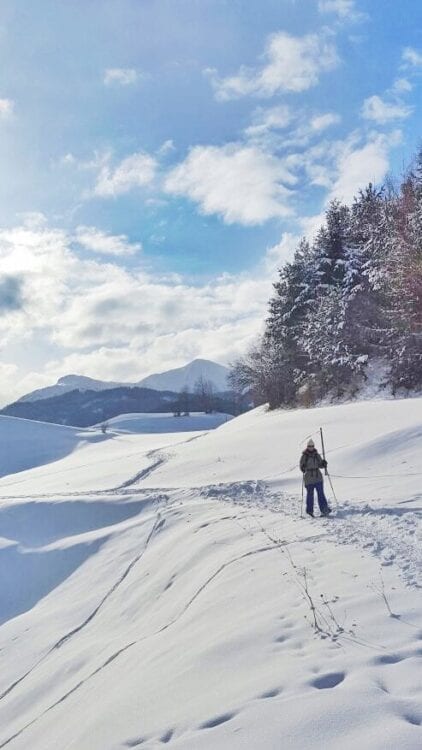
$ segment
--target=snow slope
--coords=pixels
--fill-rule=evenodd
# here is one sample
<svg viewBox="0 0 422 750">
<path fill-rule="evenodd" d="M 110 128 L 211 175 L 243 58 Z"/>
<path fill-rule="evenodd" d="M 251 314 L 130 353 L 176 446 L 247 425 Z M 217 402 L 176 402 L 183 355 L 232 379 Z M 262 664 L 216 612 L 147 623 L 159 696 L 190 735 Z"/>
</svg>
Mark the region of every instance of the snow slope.
<svg viewBox="0 0 422 750">
<path fill-rule="evenodd" d="M 166 435 L 115 434 L 102 442 L 87 442 L 53 463 L 0 479 L 0 532 L 0 746 L 18 750 L 101 750 L 169 748 L 188 750 L 339 750 L 418 750 L 422 745 L 422 680 L 421 435 L 422 399 L 337 406 L 305 411 L 267 413 L 261 408 L 207 433 Z M 303 440 L 324 426 L 330 467 L 341 506 L 332 519 L 302 519 L 296 464 Z"/>
<path fill-rule="evenodd" d="M 0 477 L 9 474 L 58 461 L 79 448 L 86 445 L 104 441 L 104 437 L 100 431 L 87 431 L 72 427 L 50 424 L 0 415 Z"/>
<path fill-rule="evenodd" d="M 356 497 L 366 501 L 374 498 L 400 500 L 404 494 L 417 495 L 421 490 L 421 475 L 414 474 L 422 471 L 421 453 L 422 441 L 422 398 L 391 401 L 357 402 L 312 409 L 268 412 L 262 407 L 239 417 L 204 437 L 200 443 L 183 446 L 172 460 L 155 473 L 151 480 L 155 486 L 165 486 L 179 476 L 180 487 L 230 481 L 262 479 L 283 490 L 300 491 L 300 480 L 297 469 L 299 453 L 310 435 L 319 445 L 319 428 L 323 427 L 330 472 L 336 476 L 336 486 L 342 499 Z M 363 475 L 362 481 L 354 478 Z"/>
<path fill-rule="evenodd" d="M 193 412 L 187 416 L 174 417 L 173 414 L 165 413 L 140 413 L 124 414 L 113 418 L 107 421 L 109 428 L 114 431 L 136 433 L 150 433 L 194 432 L 214 429 L 232 419 L 232 415 L 221 413 L 206 414 L 202 412 Z"/>
</svg>

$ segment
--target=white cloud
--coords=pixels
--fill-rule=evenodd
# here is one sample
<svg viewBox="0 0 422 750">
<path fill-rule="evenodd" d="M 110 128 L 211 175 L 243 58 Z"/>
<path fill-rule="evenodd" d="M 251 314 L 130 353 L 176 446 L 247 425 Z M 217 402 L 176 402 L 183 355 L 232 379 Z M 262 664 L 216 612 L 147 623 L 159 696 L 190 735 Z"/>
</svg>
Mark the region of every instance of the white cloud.
<svg viewBox="0 0 422 750">
<path fill-rule="evenodd" d="M 25 227 L 32 229 L 38 229 L 46 226 L 48 222 L 46 215 L 44 213 L 37 211 L 30 211 L 26 212 L 23 212 L 18 215 L 22 220 Z"/>
<path fill-rule="evenodd" d="M 172 139 L 168 139 L 161 145 L 157 151 L 158 156 L 166 156 L 176 150 L 174 143 Z"/>
<path fill-rule="evenodd" d="M 116 235 L 108 234 L 94 227 L 84 226 L 77 227 L 75 238 L 78 244 L 82 245 L 86 249 L 95 253 L 115 256 L 132 255 L 140 251 L 143 246 L 139 243 L 131 243 L 126 235 Z"/>
<path fill-rule="evenodd" d="M 266 109 L 260 108 L 252 114 L 252 124 L 244 130 L 245 137 L 252 143 L 268 153 L 277 154 L 283 153 L 288 155 L 283 158 L 285 166 L 296 154 L 296 149 L 302 149 L 320 137 L 321 133 L 325 130 L 336 125 L 341 122 L 341 115 L 331 112 L 312 114 L 306 109 L 294 109 L 282 106 Z"/>
<path fill-rule="evenodd" d="M 418 67 L 422 66 L 422 52 L 419 51 L 411 47 L 406 47 L 403 51 L 402 56 L 402 60 L 406 67 Z"/>
<path fill-rule="evenodd" d="M 270 130 L 280 130 L 285 128 L 291 123 L 293 115 L 290 108 L 286 104 L 266 109 L 259 107 L 253 114 L 252 118 L 253 124 L 245 129 L 245 135 L 250 138 L 254 138 L 264 135 Z"/>
<path fill-rule="evenodd" d="M 336 174 L 336 164 L 340 154 L 344 152 L 345 145 L 343 140 L 330 140 L 326 139 L 297 152 L 292 152 L 285 158 L 286 166 L 296 174 L 300 175 L 306 186 L 309 184 L 330 189 Z M 311 132 L 311 128 L 308 125 L 307 132 Z M 313 131 L 314 134 L 319 131 Z"/>
<path fill-rule="evenodd" d="M 0 340 L 3 347 L 13 341 L 23 340 L 31 336 L 31 332 L 48 325 L 59 309 L 67 287 L 67 279 L 72 273 L 74 262 L 68 249 L 66 236 L 62 231 L 40 226 L 32 228 L 25 226 L 0 231 L 0 265 L 4 274 L 19 276 L 24 290 L 24 305 L 14 313 L 12 321 L 0 317 Z"/>
<path fill-rule="evenodd" d="M 104 74 L 104 85 L 110 85 L 115 84 L 123 86 L 133 85 L 139 80 L 140 76 L 139 72 L 135 69 L 131 68 L 108 68 Z"/>
<path fill-rule="evenodd" d="M 261 328 L 272 287 L 272 275 L 264 263 L 249 274 L 226 275 L 197 286 L 177 276 L 162 277 L 150 275 L 137 267 L 123 268 L 104 259 L 90 260 L 79 256 L 73 249 L 74 238 L 63 231 L 40 225 L 36 227 L 19 226 L 9 230 L 0 230 L 0 263 L 4 276 L 19 276 L 24 290 L 24 306 L 15 305 L 6 316 L 0 317 L 1 362 L 0 367 L 0 402 L 5 403 L 33 389 L 53 382 L 62 375 L 73 372 L 111 380 L 137 380 L 149 372 L 180 365 L 197 356 L 206 356 L 226 362 L 240 354 Z M 12 364 L 17 346 L 25 353 L 26 363 Z M 35 373 L 32 363 L 34 352 L 37 362 L 45 361 Z"/>
<path fill-rule="evenodd" d="M 391 90 L 393 94 L 400 94 L 407 93 L 413 90 L 413 86 L 411 82 L 406 78 L 401 77 L 395 80 Z"/>
<path fill-rule="evenodd" d="M 0 98 L 0 119 L 6 119 L 10 118 L 13 114 L 14 110 L 14 103 L 12 100 L 5 98 Z"/>
<path fill-rule="evenodd" d="M 380 124 L 384 124 L 391 121 L 399 119 L 404 119 L 410 116 L 413 111 L 413 107 L 406 105 L 402 102 L 397 101 L 393 102 L 388 102 L 384 100 L 377 94 L 366 99 L 363 104 L 362 111 L 362 117 Z"/>
<path fill-rule="evenodd" d="M 319 0 L 318 7 L 320 13 L 327 14 L 335 14 L 343 21 L 347 21 L 356 22 L 365 20 L 367 18 L 366 14 L 359 11 L 356 7 L 355 0 Z"/>
<path fill-rule="evenodd" d="M 332 186 L 328 199 L 336 198 L 347 203 L 351 202 L 360 189 L 365 187 L 370 182 L 377 184 L 383 180 L 389 169 L 389 150 L 400 142 L 401 135 L 400 131 L 396 131 L 388 136 L 377 134 L 366 144 L 357 146 L 352 141 L 344 146 L 344 150 L 340 155 L 337 162 L 337 176 Z"/>
<path fill-rule="evenodd" d="M 79 351 L 68 355 L 62 359 L 49 362 L 46 367 L 48 384 L 53 384 L 62 374 L 74 372 L 91 377 L 110 380 L 135 382 L 149 374 L 184 365 L 195 358 L 205 358 L 228 364 L 243 354 L 262 329 L 267 302 L 272 289 L 269 282 L 265 288 L 265 302 L 249 316 L 228 315 L 225 322 L 218 324 L 212 322 L 207 326 L 175 328 L 170 333 L 163 334 L 123 347 L 101 346 L 90 352 Z M 38 374 L 34 373 L 25 379 L 25 391 L 20 387 L 18 393 L 27 392 L 34 387 L 31 383 L 32 379 L 39 378 Z"/>
<path fill-rule="evenodd" d="M 157 167 L 157 162 L 155 158 L 144 152 L 139 152 L 131 155 L 122 160 L 120 164 L 114 169 L 111 168 L 108 161 L 101 167 L 94 190 L 94 194 L 101 197 L 111 197 L 129 192 L 132 188 L 143 187 L 151 183 L 154 179 Z"/>
<path fill-rule="evenodd" d="M 267 62 L 261 69 L 242 67 L 236 75 L 223 78 L 219 78 L 215 70 L 207 70 L 216 93 L 216 98 L 221 101 L 226 101 L 248 95 L 253 95 L 263 97 L 270 97 L 281 92 L 302 92 L 317 84 L 321 73 L 334 69 L 338 63 L 338 57 L 334 45 L 322 36 L 315 34 L 310 34 L 300 37 L 296 37 L 284 32 L 278 32 L 270 37 L 266 46 L 265 55 Z"/>
<path fill-rule="evenodd" d="M 232 143 L 222 147 L 208 146 L 198 146 L 192 149 L 186 159 L 169 173 L 165 182 L 165 189 L 168 193 L 188 197 L 199 205 L 202 213 L 209 215 L 214 214 L 222 216 L 225 222 L 229 224 L 237 222 L 246 225 L 260 224 L 269 219 L 288 215 L 292 212 L 289 206 L 290 190 L 285 186 L 294 184 L 295 179 L 279 159 L 253 146 Z"/>
<path fill-rule="evenodd" d="M 298 245 L 300 240 L 300 236 L 285 232 L 282 236 L 280 242 L 273 246 L 268 248 L 264 259 L 264 264 L 267 271 L 274 275 L 279 268 L 284 265 L 287 261 L 291 260 Z"/>
<path fill-rule="evenodd" d="M 333 170 L 330 163 L 325 164 L 323 163 L 314 162 L 310 159 L 305 165 L 305 169 L 311 184 L 319 187 L 330 188 L 332 183 L 332 176 Z"/>
<path fill-rule="evenodd" d="M 389 170 L 389 162 L 390 152 L 393 148 L 401 143 L 402 135 L 401 130 L 395 130 L 388 134 L 370 133 L 365 143 L 359 131 L 353 132 L 345 141 L 324 142 L 310 149 L 297 157 L 312 182 L 327 188 L 327 192 L 324 203 L 326 207 L 331 200 L 336 199 L 350 204 L 361 189 L 365 188 L 370 183 L 381 184 Z M 304 217 L 299 220 L 302 232 L 308 239 L 313 239 L 325 221 L 324 210 L 316 214 Z"/>
<path fill-rule="evenodd" d="M 60 164 L 64 166 L 77 164 L 77 160 L 73 154 L 69 152 L 68 152 L 60 158 L 59 163 Z"/>
<path fill-rule="evenodd" d="M 84 155 L 83 157 L 72 152 L 68 152 L 59 157 L 55 163 L 58 167 L 65 168 L 68 170 L 73 169 L 82 172 L 92 172 L 98 175 L 110 176 L 113 172 L 112 165 L 113 153 L 109 147 L 109 149 L 95 150 L 88 156 Z M 86 191 L 85 197 L 92 197 L 92 192 Z"/>
<path fill-rule="evenodd" d="M 311 118 L 310 125 L 312 131 L 321 132 L 329 127 L 339 123 L 341 120 L 341 116 L 335 113 L 324 113 L 326 114 L 317 115 Z"/>
<path fill-rule="evenodd" d="M 17 365 L 10 363 L 0 362 L 0 407 L 12 401 L 19 397 L 24 391 L 21 390 L 19 379 L 19 371 Z"/>
<path fill-rule="evenodd" d="M 314 215 L 308 216 L 303 218 L 300 223 L 303 231 L 303 235 L 310 241 L 312 241 L 318 233 L 321 227 L 325 221 L 325 215 L 324 211 Z"/>
</svg>

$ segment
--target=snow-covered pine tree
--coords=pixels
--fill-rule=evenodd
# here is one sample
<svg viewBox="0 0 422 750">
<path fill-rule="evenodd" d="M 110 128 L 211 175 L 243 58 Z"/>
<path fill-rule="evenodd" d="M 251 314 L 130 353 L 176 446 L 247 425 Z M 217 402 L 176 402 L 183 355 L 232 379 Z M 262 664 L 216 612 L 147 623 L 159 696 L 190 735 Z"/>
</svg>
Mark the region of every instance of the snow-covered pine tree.
<svg viewBox="0 0 422 750">
<path fill-rule="evenodd" d="M 345 270 L 345 253 L 348 243 L 350 231 L 350 211 L 348 207 L 342 204 L 337 200 L 332 200 L 327 209 L 325 216 L 325 222 L 318 233 L 312 247 L 312 260 L 315 272 L 318 278 L 318 294 L 323 293 L 324 289 L 339 284 L 343 281 Z"/>
<path fill-rule="evenodd" d="M 395 216 L 393 242 L 389 265 L 391 275 L 389 320 L 391 329 L 390 338 L 390 359 L 392 384 L 394 388 L 401 387 L 409 388 L 420 387 L 422 380 L 422 151 L 417 160 L 417 167 L 402 183 L 400 193 L 395 202 Z"/>
<path fill-rule="evenodd" d="M 297 388 L 301 385 L 307 371 L 307 356 L 304 348 L 303 333 L 309 311 L 313 303 L 318 279 L 314 273 L 311 250 L 308 242 L 304 238 L 300 243 L 291 262 L 286 264 L 279 272 L 279 279 L 274 285 L 274 294 L 270 302 L 265 334 L 264 338 L 267 346 L 272 352 L 272 357 L 274 365 L 273 374 L 282 383 L 281 394 L 285 403 L 290 403 L 295 400 Z"/>
<path fill-rule="evenodd" d="M 316 281 L 313 306 L 308 315 L 303 330 L 303 347 L 308 357 L 306 378 L 316 393 L 321 394 L 332 388 L 336 389 L 337 393 L 350 382 L 355 372 L 364 362 L 361 351 L 354 357 L 352 343 L 353 329 L 350 323 L 349 307 L 353 300 L 354 288 L 359 283 L 360 259 L 355 247 L 351 245 L 350 210 L 338 201 L 332 201 L 326 212 L 326 222 L 319 232 L 312 247 L 311 260 L 313 277 Z"/>
<path fill-rule="evenodd" d="M 250 384 L 271 407 L 294 403 L 306 392 L 308 403 L 334 389 L 337 394 L 348 391 L 365 377 L 366 361 L 379 358 L 390 366 L 390 382 L 393 387 L 422 387 L 422 148 L 414 166 L 398 191 L 389 181 L 380 189 L 369 186 L 358 195 L 350 209 L 338 201 L 333 201 L 327 209 L 326 218 L 311 247 L 306 240 L 302 240 L 293 259 L 280 270 L 270 303 L 265 333 L 260 342 L 234 369 L 241 381 Z"/>
<path fill-rule="evenodd" d="M 379 357 L 387 356 L 389 328 L 386 312 L 388 305 L 388 291 L 390 287 L 390 278 L 388 261 L 391 243 L 389 239 L 392 232 L 392 211 L 383 189 L 376 189 L 370 184 L 365 190 L 360 191 L 351 208 L 350 240 L 346 264 L 345 285 L 345 292 L 349 299 L 349 316 L 353 322 L 354 336 L 354 348 L 357 355 Z"/>
</svg>

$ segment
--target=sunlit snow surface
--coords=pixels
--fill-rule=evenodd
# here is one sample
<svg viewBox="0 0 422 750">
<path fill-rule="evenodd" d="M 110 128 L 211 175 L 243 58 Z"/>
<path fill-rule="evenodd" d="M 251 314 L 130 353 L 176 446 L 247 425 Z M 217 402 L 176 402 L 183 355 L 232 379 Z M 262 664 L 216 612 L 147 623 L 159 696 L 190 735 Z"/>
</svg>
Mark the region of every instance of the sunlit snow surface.
<svg viewBox="0 0 422 750">
<path fill-rule="evenodd" d="M 169 748 L 184 750 L 356 750 L 419 750 L 422 746 L 422 399 L 367 402 L 302 411 L 266 413 L 263 407 L 208 432 L 138 434 L 82 430 L 0 417 L 0 746 L 18 750 L 102 750 Z M 330 520 L 301 518 L 301 488 L 297 465 L 304 440 L 311 434 L 317 442 L 319 426 L 324 428 L 328 462 L 340 508 Z"/>
</svg>

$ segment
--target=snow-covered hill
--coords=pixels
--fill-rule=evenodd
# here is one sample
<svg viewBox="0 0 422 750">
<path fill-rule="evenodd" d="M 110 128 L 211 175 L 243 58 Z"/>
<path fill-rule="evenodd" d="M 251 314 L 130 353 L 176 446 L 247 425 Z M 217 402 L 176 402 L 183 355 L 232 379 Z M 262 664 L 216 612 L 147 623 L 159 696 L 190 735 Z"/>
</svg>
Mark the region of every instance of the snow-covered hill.
<svg viewBox="0 0 422 750">
<path fill-rule="evenodd" d="M 31 468 L 56 462 L 85 445 L 103 441 L 104 437 L 100 431 L 96 432 L 82 431 L 76 428 L 8 417 L 0 415 L 0 477 L 5 475 L 23 471 Z"/>
<path fill-rule="evenodd" d="M 85 376 L 75 375 L 68 375 L 59 378 L 56 384 L 44 388 L 38 389 L 20 398 L 19 401 L 35 401 L 50 398 L 68 393 L 74 390 L 86 391 L 87 390 L 99 391 L 108 390 L 121 386 L 126 386 L 126 383 L 122 383 L 110 381 L 102 381 L 93 379 Z"/>
<path fill-rule="evenodd" d="M 185 416 L 176 417 L 166 412 L 164 413 L 143 413 L 124 414 L 111 419 L 107 421 L 108 428 L 113 431 L 133 433 L 165 433 L 194 432 L 214 429 L 232 419 L 232 415 L 217 413 L 208 414 L 201 412 L 194 412 Z M 97 426 L 101 429 L 101 424 Z"/>
<path fill-rule="evenodd" d="M 201 359 L 196 359 L 182 367 L 157 374 L 153 374 L 133 383 L 96 380 L 85 376 L 75 375 L 69 375 L 59 378 L 57 384 L 36 390 L 20 398 L 19 402 L 34 401 L 60 396 L 74 390 L 85 391 L 89 390 L 96 391 L 110 390 L 117 387 L 143 387 L 161 391 L 170 391 L 179 392 L 186 387 L 192 391 L 199 378 L 212 382 L 216 390 L 221 392 L 228 389 L 227 377 L 229 372 L 228 368 L 212 361 Z"/>
<path fill-rule="evenodd" d="M 201 359 L 197 359 L 182 367 L 158 374 L 149 376 L 138 382 L 139 386 L 151 388 L 157 390 L 169 390 L 179 392 L 185 387 L 192 391 L 200 378 L 213 383 L 215 390 L 222 392 L 229 388 L 227 379 L 229 372 L 228 368 L 212 361 Z"/>
<path fill-rule="evenodd" d="M 63 440 L 51 425 L 39 425 L 37 440 L 44 443 L 48 464 L 0 478 L 0 746 L 18 750 L 108 750 L 168 748 L 188 750 L 338 750 L 420 750 L 422 733 L 422 583 L 421 488 L 422 399 L 369 402 L 300 411 L 267 413 L 261 408 L 208 432 L 144 435 L 112 432 L 101 441 L 78 439 L 90 431 L 69 431 L 63 455 L 54 455 L 53 443 Z M 331 476 L 340 504 L 332 519 L 301 518 L 301 487 L 296 464 L 304 441 L 324 426 Z M 15 454 L 30 452 L 29 444 L 16 440 Z M 20 460 L 10 456 L 10 469 L 15 472 Z M 0 435 L 11 427 L 0 419 Z"/>
</svg>

